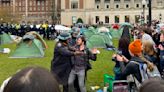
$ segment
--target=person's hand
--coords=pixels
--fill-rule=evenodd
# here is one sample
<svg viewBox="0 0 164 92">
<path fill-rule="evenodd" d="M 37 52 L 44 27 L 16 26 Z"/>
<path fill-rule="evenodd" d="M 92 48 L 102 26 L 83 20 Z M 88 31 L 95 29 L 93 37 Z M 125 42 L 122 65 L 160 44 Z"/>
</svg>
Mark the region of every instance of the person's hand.
<svg viewBox="0 0 164 92">
<path fill-rule="evenodd" d="M 164 50 L 164 47 L 160 44 L 158 47 L 160 50 Z"/>
<path fill-rule="evenodd" d="M 116 60 L 119 61 L 123 62 L 124 61 L 123 57 L 117 54 L 116 55 Z"/>
<path fill-rule="evenodd" d="M 113 53 L 112 58 L 115 58 L 116 56 L 116 54 L 114 54 Z"/>
<path fill-rule="evenodd" d="M 81 55 L 85 53 L 79 51 L 75 51 L 74 54 L 75 55 Z"/>
<path fill-rule="evenodd" d="M 117 54 L 116 57 L 117 61 L 126 62 L 130 61 L 124 56 L 122 54 L 121 56 Z"/>
<path fill-rule="evenodd" d="M 98 49 L 97 51 L 97 48 L 92 48 L 94 49 L 91 49 L 92 54 L 96 54 L 100 53 Z"/>
</svg>

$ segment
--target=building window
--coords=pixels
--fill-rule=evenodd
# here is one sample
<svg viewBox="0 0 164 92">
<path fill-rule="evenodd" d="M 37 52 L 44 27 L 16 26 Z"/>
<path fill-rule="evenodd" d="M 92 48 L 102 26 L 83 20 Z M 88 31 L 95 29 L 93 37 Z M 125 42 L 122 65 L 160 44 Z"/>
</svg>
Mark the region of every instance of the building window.
<svg viewBox="0 0 164 92">
<path fill-rule="evenodd" d="M 110 0 L 103 0 L 106 2 L 110 2 Z"/>
<path fill-rule="evenodd" d="M 30 1 L 29 4 L 29 6 L 32 6 L 32 1 Z"/>
<path fill-rule="evenodd" d="M 40 11 L 40 7 L 38 7 L 38 11 Z"/>
<path fill-rule="evenodd" d="M 139 23 L 140 15 L 135 15 L 135 23 Z"/>
<path fill-rule="evenodd" d="M 22 7 L 22 11 L 25 11 L 25 7 Z"/>
<path fill-rule="evenodd" d="M 106 5 L 106 9 L 109 9 L 109 5 Z"/>
<path fill-rule="evenodd" d="M 98 10 L 100 8 L 98 4 L 96 7 Z"/>
<path fill-rule="evenodd" d="M 21 7 L 19 7 L 19 11 L 21 11 Z"/>
<path fill-rule="evenodd" d="M 21 2 L 19 2 L 19 6 L 21 6 Z"/>
<path fill-rule="evenodd" d="M 136 4 L 136 8 L 139 8 L 139 4 Z"/>
<path fill-rule="evenodd" d="M 119 5 L 117 3 L 116 8 L 119 8 Z"/>
<path fill-rule="evenodd" d="M 33 5 L 36 5 L 36 1 L 34 0 L 33 3 Z"/>
<path fill-rule="evenodd" d="M 129 8 L 129 6 L 130 5 L 126 4 L 126 8 Z"/>
<path fill-rule="evenodd" d="M 95 23 L 99 23 L 99 16 L 94 17 L 96 18 L 95 21 Z"/>
<path fill-rule="evenodd" d="M 72 1 L 71 4 L 71 8 L 74 9 L 78 9 L 78 1 Z"/>
<path fill-rule="evenodd" d="M 44 11 L 44 7 L 42 5 L 42 11 Z"/>
<path fill-rule="evenodd" d="M 25 6 L 25 1 L 22 1 L 22 6 Z"/>
<path fill-rule="evenodd" d="M 113 0 L 116 2 L 120 2 L 120 0 Z"/>
<path fill-rule="evenodd" d="M 123 0 L 126 2 L 130 2 L 130 0 Z"/>
<path fill-rule="evenodd" d="M 45 2 L 43 0 L 42 2 L 42 6 L 44 6 Z"/>
<path fill-rule="evenodd" d="M 46 7 L 46 11 L 48 11 L 48 7 Z"/>
<path fill-rule="evenodd" d="M 15 5 L 18 6 L 18 4 L 19 3 L 15 2 Z"/>
<path fill-rule="evenodd" d="M 130 22 L 130 17 L 131 16 L 127 15 L 125 17 L 125 22 Z"/>
<path fill-rule="evenodd" d="M 32 7 L 31 8 L 30 6 L 29 11 L 32 11 Z"/>
<path fill-rule="evenodd" d="M 46 1 L 46 6 L 48 6 L 48 1 Z"/>
<path fill-rule="evenodd" d="M 101 1 L 99 0 L 95 0 L 96 3 L 99 3 Z"/>
<path fill-rule="evenodd" d="M 158 0 L 157 2 L 157 6 L 162 6 L 162 2 L 163 4 L 162 0 Z"/>
<path fill-rule="evenodd" d="M 146 15 L 146 17 L 145 21 L 148 23 L 149 21 L 149 15 Z M 146 20 L 147 20 L 148 21 L 146 21 Z"/>
<path fill-rule="evenodd" d="M 36 7 L 33 7 L 33 10 L 36 11 Z"/>
<path fill-rule="evenodd" d="M 37 5 L 40 6 L 40 1 L 37 1 Z"/>
<path fill-rule="evenodd" d="M 118 14 L 116 17 L 115 15 L 115 23 L 119 23 L 120 19 Z"/>
<path fill-rule="evenodd" d="M 109 23 L 109 16 L 105 16 L 105 23 Z"/>
</svg>

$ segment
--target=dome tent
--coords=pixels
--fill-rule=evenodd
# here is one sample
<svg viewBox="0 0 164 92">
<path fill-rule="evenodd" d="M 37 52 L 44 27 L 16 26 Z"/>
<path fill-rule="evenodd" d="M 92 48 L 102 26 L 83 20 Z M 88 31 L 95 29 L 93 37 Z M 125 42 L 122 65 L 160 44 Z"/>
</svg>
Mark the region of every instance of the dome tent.
<svg viewBox="0 0 164 92">
<path fill-rule="evenodd" d="M 19 44 L 18 44 L 16 49 L 13 54 L 12 54 L 10 58 L 31 58 L 44 57 L 44 48 L 47 48 L 47 46 L 43 39 L 39 36 L 40 35 L 34 32 L 31 33 L 27 33 L 27 34 L 23 36 L 23 38 Z"/>
</svg>

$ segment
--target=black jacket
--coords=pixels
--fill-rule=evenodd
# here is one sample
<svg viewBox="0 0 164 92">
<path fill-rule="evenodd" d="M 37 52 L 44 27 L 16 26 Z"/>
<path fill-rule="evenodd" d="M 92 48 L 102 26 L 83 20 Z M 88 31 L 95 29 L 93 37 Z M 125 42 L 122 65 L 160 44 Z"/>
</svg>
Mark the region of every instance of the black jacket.
<svg viewBox="0 0 164 92">
<path fill-rule="evenodd" d="M 65 45 L 59 42 L 58 42 L 55 47 L 54 51 L 54 55 L 53 59 L 51 63 L 51 69 L 52 73 L 56 76 L 56 78 L 60 84 L 66 85 L 68 81 L 68 79 L 71 69 L 71 58 L 74 54 L 74 52 L 70 50 L 69 51 L 68 45 Z"/>
<path fill-rule="evenodd" d="M 121 73 L 121 77 L 120 78 L 124 80 L 126 80 L 127 76 L 131 75 L 130 74 L 134 75 L 137 80 L 141 83 L 142 82 L 142 78 L 140 73 L 139 66 L 138 64 L 132 62 L 130 61 L 134 61 L 140 63 L 144 63 L 140 58 L 136 57 L 132 57 L 132 58 L 126 66 L 124 70 L 123 68 L 123 72 Z"/>
</svg>

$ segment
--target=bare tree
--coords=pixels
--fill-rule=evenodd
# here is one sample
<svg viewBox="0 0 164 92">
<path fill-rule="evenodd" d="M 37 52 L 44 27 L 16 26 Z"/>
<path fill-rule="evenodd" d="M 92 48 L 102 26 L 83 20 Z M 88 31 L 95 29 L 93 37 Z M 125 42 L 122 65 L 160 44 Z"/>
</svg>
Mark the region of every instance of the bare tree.
<svg viewBox="0 0 164 92">
<path fill-rule="evenodd" d="M 2 23 L 3 22 L 7 22 L 5 23 L 9 22 L 13 22 L 11 23 L 15 22 L 13 23 L 17 22 L 15 23 L 19 22 L 20 18 L 21 20 L 20 14 L 19 16 L 17 12 L 16 15 L 13 15 L 12 12 L 11 7 L 6 7 L 4 8 L 0 8 L 0 22 Z"/>
</svg>

